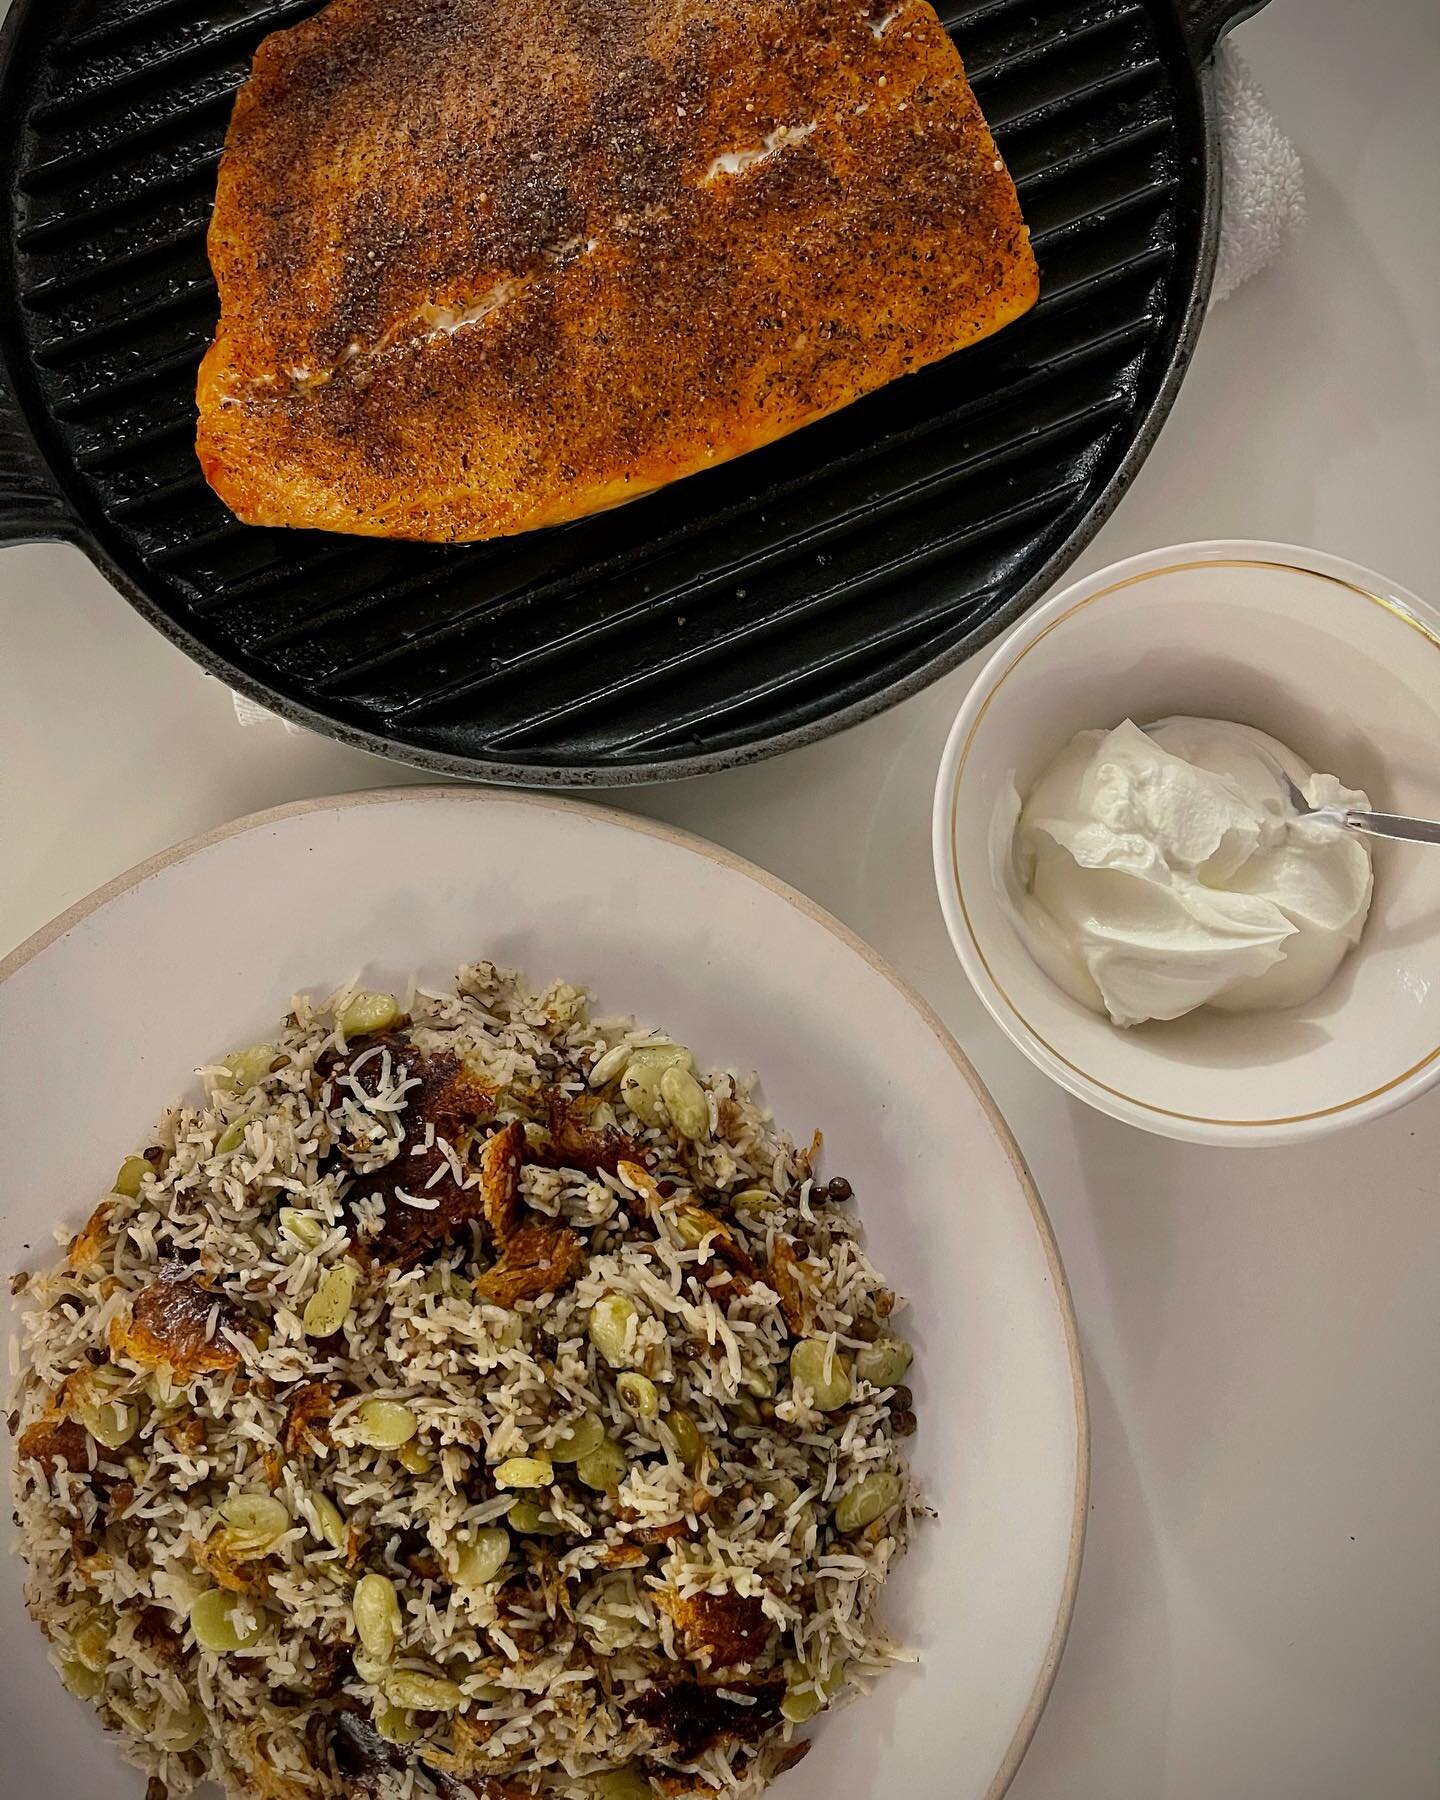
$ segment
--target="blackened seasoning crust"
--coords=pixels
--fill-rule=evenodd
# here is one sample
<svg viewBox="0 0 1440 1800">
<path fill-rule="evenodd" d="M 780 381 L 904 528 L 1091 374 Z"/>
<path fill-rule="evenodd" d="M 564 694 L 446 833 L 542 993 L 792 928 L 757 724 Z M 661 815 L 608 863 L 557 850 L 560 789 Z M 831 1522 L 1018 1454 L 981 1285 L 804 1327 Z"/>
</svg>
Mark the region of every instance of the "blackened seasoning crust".
<svg viewBox="0 0 1440 1800">
<path fill-rule="evenodd" d="M 210 484 L 245 522 L 445 541 L 488 538 L 580 517 L 769 442 L 999 328 L 1033 304 L 1039 281 L 1015 191 L 941 22 L 926 0 L 576 0 L 558 8 L 526 0 L 336 0 L 313 18 L 263 40 L 231 118 L 208 246 L 222 301 L 217 337 L 200 370 L 198 456 Z"/>
</svg>

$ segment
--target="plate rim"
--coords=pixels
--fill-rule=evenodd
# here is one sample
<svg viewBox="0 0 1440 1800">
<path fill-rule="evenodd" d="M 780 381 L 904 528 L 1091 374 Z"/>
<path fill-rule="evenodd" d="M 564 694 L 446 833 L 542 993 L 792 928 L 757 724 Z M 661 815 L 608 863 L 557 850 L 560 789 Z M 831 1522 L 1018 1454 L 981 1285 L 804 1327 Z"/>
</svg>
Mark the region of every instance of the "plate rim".
<svg viewBox="0 0 1440 1800">
<path fill-rule="evenodd" d="M 172 845 L 139 862 L 69 906 L 0 959 L 0 986 L 95 912 L 158 875 L 221 842 L 306 814 L 394 802 L 437 801 L 530 808 L 575 815 L 666 842 L 756 882 L 826 931 L 883 977 L 937 1040 L 972 1093 L 1013 1170 L 1041 1244 L 1061 1320 L 1070 1372 L 1076 1431 L 1076 1471 L 1066 1568 L 1057 1614 L 1033 1688 L 984 1800 L 1001 1800 L 1013 1781 L 1048 1702 L 1073 1620 L 1088 1518 L 1091 1447 L 1090 1421 L 1083 1362 L 1073 1299 L 1049 1215 L 1020 1148 L 991 1094 L 956 1039 L 925 998 L 849 926 L 781 878 L 739 854 L 673 824 L 562 796 L 531 791 L 429 783 L 360 789 L 341 794 L 306 797 L 247 814 Z"/>
</svg>

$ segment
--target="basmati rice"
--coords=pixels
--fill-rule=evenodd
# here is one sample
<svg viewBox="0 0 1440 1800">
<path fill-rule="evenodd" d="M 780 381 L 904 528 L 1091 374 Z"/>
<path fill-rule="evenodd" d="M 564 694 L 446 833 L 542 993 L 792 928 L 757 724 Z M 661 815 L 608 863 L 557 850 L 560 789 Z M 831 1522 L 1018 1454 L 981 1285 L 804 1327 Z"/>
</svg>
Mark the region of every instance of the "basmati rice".
<svg viewBox="0 0 1440 1800">
<path fill-rule="evenodd" d="M 724 1071 L 703 1076 L 713 1135 L 697 1144 L 631 1113 L 617 1086 L 630 1051 L 671 1041 L 623 1022 L 591 1023 L 583 994 L 564 982 L 536 994 L 517 976 L 477 963 L 443 996 L 414 991 L 404 1026 L 350 1055 L 336 1021 L 355 984 L 319 1003 L 300 995 L 275 1040 L 275 1067 L 248 1091 L 230 1092 L 224 1063 L 204 1068 L 204 1103 L 177 1105 L 159 1125 L 139 1195 L 108 1195 L 68 1261 L 19 1284 L 25 1324 L 14 1429 L 31 1445 L 14 1470 L 29 1605 L 68 1684 L 89 1697 L 160 1800 L 215 1779 L 232 1795 L 298 1800 L 595 1795 L 598 1774 L 625 1767 L 665 1795 L 755 1796 L 799 1751 L 781 1696 L 832 1705 L 903 1655 L 873 1624 L 873 1604 L 918 1507 L 891 1423 L 911 1399 L 858 1381 L 841 1411 L 818 1413 L 788 1367 L 795 1336 L 771 1277 L 777 1241 L 793 1246 L 828 1377 L 888 1324 L 894 1298 L 860 1252 L 856 1225 L 761 1106 L 752 1081 Z M 474 1291 L 498 1248 L 479 1220 L 479 1148 L 491 1128 L 523 1122 L 522 1218 L 584 1242 L 584 1266 L 561 1290 L 500 1307 Z M 197 1374 L 136 1360 L 124 1331 L 138 1296 L 177 1271 L 202 1287 L 208 1307 L 196 1332 L 216 1365 Z M 495 1092 L 491 1117 L 457 1141 L 414 1113 L 420 1081 L 403 1057 L 446 1053 Z M 441 1177 L 477 1197 L 476 1219 L 413 1266 L 388 1266 L 366 1250 L 402 1206 L 425 1228 Z M 664 1397 L 658 1419 L 637 1418 L 587 1335 L 589 1309 L 604 1295 L 623 1296 L 637 1311 L 631 1359 Z M 545 1458 L 582 1417 L 598 1419 L 625 1468 L 620 1481 L 588 1483 L 584 1465 L 554 1460 L 541 1490 L 497 1490 L 495 1465 L 512 1457 Z M 570 1167 L 548 1134 L 547 1093 L 630 1141 L 636 1164 Z M 394 1659 L 379 1667 L 358 1653 L 350 1596 L 365 1571 L 394 1582 L 402 1625 Z M 877 1469 L 902 1476 L 901 1505 L 851 1538 L 833 1524 L 832 1501 Z M 348 1259 L 358 1278 L 349 1315 L 330 1339 L 307 1339 L 300 1313 L 325 1276 Z M 291 1525 L 259 1549 L 220 1521 L 220 1504 L 244 1493 L 280 1500 Z M 231 1652 L 198 1646 L 190 1610 L 216 1584 L 237 1595 L 230 1626 L 256 1639 Z M 398 1451 L 373 1449 L 356 1436 L 359 1407 L 378 1398 L 410 1409 L 416 1432 Z M 477 1532 L 508 1521 L 512 1553 L 494 1581 L 466 1586 L 460 1556 Z M 458 1683 L 455 1709 L 405 1713 L 384 1697 L 399 1671 Z M 104 1455 L 74 1423 L 99 1369 L 116 1439 L 132 1414 L 140 1427 Z M 320 1429 L 296 1432 L 291 1409 L 317 1384 L 327 1384 Z M 683 1457 L 666 1421 L 683 1414 L 699 1434 L 699 1459 Z M 391 1195 L 353 1196 L 355 1178 L 395 1166 Z M 697 1246 L 674 1226 L 682 1206 L 709 1214 Z M 101 1666 L 76 1648 L 97 1619 L 109 1641 Z M 422 1190 L 403 1184 L 413 1155 L 441 1157 Z M 309 1246 L 280 1226 L 281 1205 L 314 1223 Z M 44 1450 L 69 1430 L 82 1467 Z M 244 1142 L 222 1155 L 216 1141 L 243 1120 Z M 326 1535 L 325 1508 L 339 1509 L 341 1543 Z M 723 1720 L 701 1731 L 696 1706 Z"/>
</svg>

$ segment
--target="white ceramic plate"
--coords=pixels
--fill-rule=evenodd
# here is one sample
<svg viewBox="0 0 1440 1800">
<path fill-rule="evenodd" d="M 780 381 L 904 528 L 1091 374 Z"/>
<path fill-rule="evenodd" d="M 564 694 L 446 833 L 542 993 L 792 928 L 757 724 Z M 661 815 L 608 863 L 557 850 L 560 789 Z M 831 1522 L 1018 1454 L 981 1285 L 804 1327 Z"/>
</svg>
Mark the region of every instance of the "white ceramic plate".
<svg viewBox="0 0 1440 1800">
<path fill-rule="evenodd" d="M 924 1658 L 819 1726 L 814 1754 L 780 1785 L 788 1800 L 997 1797 L 1009 1782 L 1045 1700 L 1069 1622 L 1085 1517 L 1087 1446 L 1082 1378 L 1067 1291 L 1047 1220 L 1014 1145 L 974 1072 L 934 1017 L 847 930 L 759 870 L 672 830 L 567 802 L 459 789 L 409 789 L 305 803 L 260 815 L 155 859 L 83 903 L 0 965 L 0 1139 L 7 1151 L 0 1211 L 0 1271 L 49 1259 L 53 1226 L 81 1223 L 124 1155 L 205 1060 L 264 1033 L 296 990 L 326 988 L 361 971 L 376 986 L 443 980 L 477 956 L 587 983 L 602 1006 L 666 1024 L 706 1062 L 759 1068 L 774 1113 L 796 1136 L 824 1128 L 827 1168 L 854 1181 L 873 1258 L 912 1300 L 908 1327 L 918 1346 L 916 1466 L 941 1516 L 924 1530 L 886 1595 L 886 1622 Z M 0 1737 L 7 1761 L 0 1788 L 30 1800 L 135 1800 L 144 1783 L 113 1754 L 89 1711 L 63 1693 L 22 1610 L 14 1558 L 0 1577 Z"/>
</svg>

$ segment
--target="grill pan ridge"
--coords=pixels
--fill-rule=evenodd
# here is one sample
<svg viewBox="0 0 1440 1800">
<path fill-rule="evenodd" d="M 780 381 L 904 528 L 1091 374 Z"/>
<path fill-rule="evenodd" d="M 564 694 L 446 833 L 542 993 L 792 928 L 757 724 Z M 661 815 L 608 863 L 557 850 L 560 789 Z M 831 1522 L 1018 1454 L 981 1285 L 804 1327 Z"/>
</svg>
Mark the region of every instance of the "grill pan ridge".
<svg viewBox="0 0 1440 1800">
<path fill-rule="evenodd" d="M 1219 190 L 1207 63 L 1219 31 L 1255 5 L 1229 0 L 961 0 L 940 8 L 1020 192 L 1041 269 L 1041 301 L 1017 325 L 778 443 L 607 514 L 493 544 L 437 547 L 242 527 L 209 490 L 194 458 L 194 376 L 217 312 L 203 241 L 230 104 L 261 36 L 317 10 L 319 0 L 15 0 L 0 50 L 0 175 L 9 197 L 0 268 L 0 541 L 57 536 L 80 544 L 145 616 L 231 687 L 331 736 L 448 773 L 521 784 L 604 785 L 693 774 L 778 752 L 869 716 L 956 666 L 1049 588 L 1116 504 L 1158 431 L 1191 353 L 1213 271 Z"/>
</svg>

